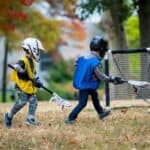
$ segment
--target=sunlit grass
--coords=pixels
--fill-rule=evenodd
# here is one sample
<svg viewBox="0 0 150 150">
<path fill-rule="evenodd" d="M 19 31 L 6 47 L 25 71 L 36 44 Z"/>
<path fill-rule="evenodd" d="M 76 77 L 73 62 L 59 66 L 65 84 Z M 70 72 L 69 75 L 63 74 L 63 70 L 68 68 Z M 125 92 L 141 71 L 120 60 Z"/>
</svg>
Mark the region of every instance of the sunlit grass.
<svg viewBox="0 0 150 150">
<path fill-rule="evenodd" d="M 27 107 L 23 108 L 15 117 L 13 121 L 13 126 L 10 130 L 3 125 L 3 118 L 4 112 L 10 110 L 12 104 L 0 104 L 0 149 L 3 150 L 66 150 L 129 150 L 133 149 L 142 150 L 148 150 L 150 147 L 150 114 L 146 113 L 147 108 L 132 108 L 124 110 L 120 109 L 116 110 L 113 110 L 112 114 L 106 119 L 103 121 L 99 120 L 95 111 L 94 110 L 92 105 L 90 104 L 81 112 L 77 120 L 74 125 L 65 125 L 64 121 L 68 115 L 72 108 L 67 108 L 63 110 L 59 107 L 52 103 L 44 102 L 39 104 L 36 117 L 41 123 L 41 125 L 36 127 L 29 127 L 24 124 L 27 114 Z M 76 102 L 72 102 L 74 106 Z"/>
</svg>

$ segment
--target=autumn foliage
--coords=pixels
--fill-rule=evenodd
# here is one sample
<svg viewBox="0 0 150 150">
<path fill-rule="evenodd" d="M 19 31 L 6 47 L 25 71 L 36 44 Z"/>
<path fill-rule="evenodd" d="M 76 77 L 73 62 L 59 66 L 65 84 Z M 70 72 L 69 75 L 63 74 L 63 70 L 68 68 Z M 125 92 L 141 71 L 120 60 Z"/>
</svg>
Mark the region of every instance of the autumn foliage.
<svg viewBox="0 0 150 150">
<path fill-rule="evenodd" d="M 65 38 L 63 37 L 63 43 L 67 38 L 67 41 L 65 42 L 69 41 L 69 39 L 70 37 L 75 40 L 79 41 L 83 41 L 86 40 L 87 36 L 87 33 L 85 28 L 84 23 L 76 19 L 72 19 L 71 21 L 64 21 L 61 23 L 64 30 L 62 30 L 64 34 L 63 36 L 66 36 Z"/>
<path fill-rule="evenodd" d="M 0 18 L 0 30 L 4 32 L 6 32 L 13 31 L 16 27 L 17 20 L 18 21 L 26 21 L 27 19 L 27 14 L 21 10 L 24 8 L 22 7 L 29 6 L 33 3 L 33 0 L 14 0 L 16 1 L 8 0 L 3 0 L 5 1 L 0 1 L 0 15 L 1 13 Z"/>
</svg>

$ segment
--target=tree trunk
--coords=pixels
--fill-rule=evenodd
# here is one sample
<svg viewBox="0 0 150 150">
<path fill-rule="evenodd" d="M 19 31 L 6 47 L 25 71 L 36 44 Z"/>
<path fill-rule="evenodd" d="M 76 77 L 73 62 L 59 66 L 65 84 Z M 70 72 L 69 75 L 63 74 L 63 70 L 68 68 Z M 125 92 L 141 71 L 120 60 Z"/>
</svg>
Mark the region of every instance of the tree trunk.
<svg viewBox="0 0 150 150">
<path fill-rule="evenodd" d="M 139 9 L 138 13 L 139 17 L 139 21 L 140 35 L 140 41 L 141 47 L 150 47 L 150 1 L 148 0 L 139 0 Z"/>
<path fill-rule="evenodd" d="M 105 12 L 102 20 L 102 24 L 107 35 L 109 42 L 109 47 L 112 49 L 119 49 L 119 50 L 123 49 L 127 49 L 127 43 L 125 34 L 123 25 L 119 20 L 119 18 L 116 12 L 119 12 L 115 9 L 118 9 L 113 7 L 109 10 Z M 113 57 L 109 57 L 110 65 L 110 74 L 122 76 L 124 78 L 128 79 L 129 72 L 128 63 L 128 58 L 123 56 L 124 55 L 119 55 L 116 60 L 117 60 L 117 64 L 119 64 L 120 71 L 118 69 L 112 58 Z M 130 92 L 129 88 L 125 85 L 119 85 L 117 86 L 111 85 L 110 90 L 111 99 L 125 99 L 129 98 Z M 121 71 L 121 73 L 119 72 Z"/>
<path fill-rule="evenodd" d="M 6 102 L 6 91 L 7 87 L 6 89 L 7 85 L 7 77 L 6 79 L 7 71 L 7 62 L 8 48 L 8 41 L 6 36 L 5 45 L 6 43 L 4 55 L 3 66 L 3 71 L 2 84 L 2 102 Z"/>
<path fill-rule="evenodd" d="M 139 8 L 138 12 L 139 18 L 140 37 L 140 46 L 143 47 L 150 47 L 150 1 L 148 0 L 139 0 L 138 3 Z M 150 53 L 149 55 L 147 54 L 142 54 L 141 57 L 141 80 L 148 81 L 150 82 Z M 149 91 L 145 91 L 147 96 L 149 95 L 150 97 Z"/>
</svg>

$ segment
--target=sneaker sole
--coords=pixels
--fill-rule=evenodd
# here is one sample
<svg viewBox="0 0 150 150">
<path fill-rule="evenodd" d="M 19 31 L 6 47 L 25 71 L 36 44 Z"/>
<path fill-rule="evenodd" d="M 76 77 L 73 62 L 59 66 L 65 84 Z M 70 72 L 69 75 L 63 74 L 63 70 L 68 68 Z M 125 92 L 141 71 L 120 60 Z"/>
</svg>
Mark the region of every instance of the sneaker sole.
<svg viewBox="0 0 150 150">
<path fill-rule="evenodd" d="M 30 126 L 37 126 L 35 125 L 31 124 L 27 122 L 25 122 L 25 125 Z"/>
<path fill-rule="evenodd" d="M 102 121 L 108 117 L 111 113 L 108 113 L 107 115 L 101 118 L 100 116 L 100 118 Z"/>
<path fill-rule="evenodd" d="M 25 125 L 32 126 L 40 126 L 41 124 L 40 123 L 34 124 L 30 124 L 29 122 L 25 122 Z"/>
<path fill-rule="evenodd" d="M 65 124 L 70 125 L 72 125 L 76 122 L 74 121 L 70 122 L 66 121 L 65 120 Z"/>
</svg>

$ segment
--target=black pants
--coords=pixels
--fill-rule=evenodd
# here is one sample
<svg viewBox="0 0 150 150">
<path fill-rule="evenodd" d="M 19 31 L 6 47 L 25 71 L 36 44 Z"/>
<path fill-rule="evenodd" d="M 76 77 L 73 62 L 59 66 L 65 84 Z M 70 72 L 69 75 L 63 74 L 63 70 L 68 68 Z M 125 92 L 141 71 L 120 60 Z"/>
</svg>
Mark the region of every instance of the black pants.
<svg viewBox="0 0 150 150">
<path fill-rule="evenodd" d="M 92 100 L 94 107 L 98 114 L 103 113 L 103 109 L 101 105 L 100 104 L 98 97 L 98 94 L 96 90 L 91 89 L 88 89 L 84 90 L 80 90 L 79 93 L 79 102 L 78 104 L 72 111 L 69 115 L 68 119 L 71 120 L 72 120 L 76 119 L 78 115 L 81 111 L 87 104 L 89 94 L 90 95 L 91 95 Z"/>
</svg>

